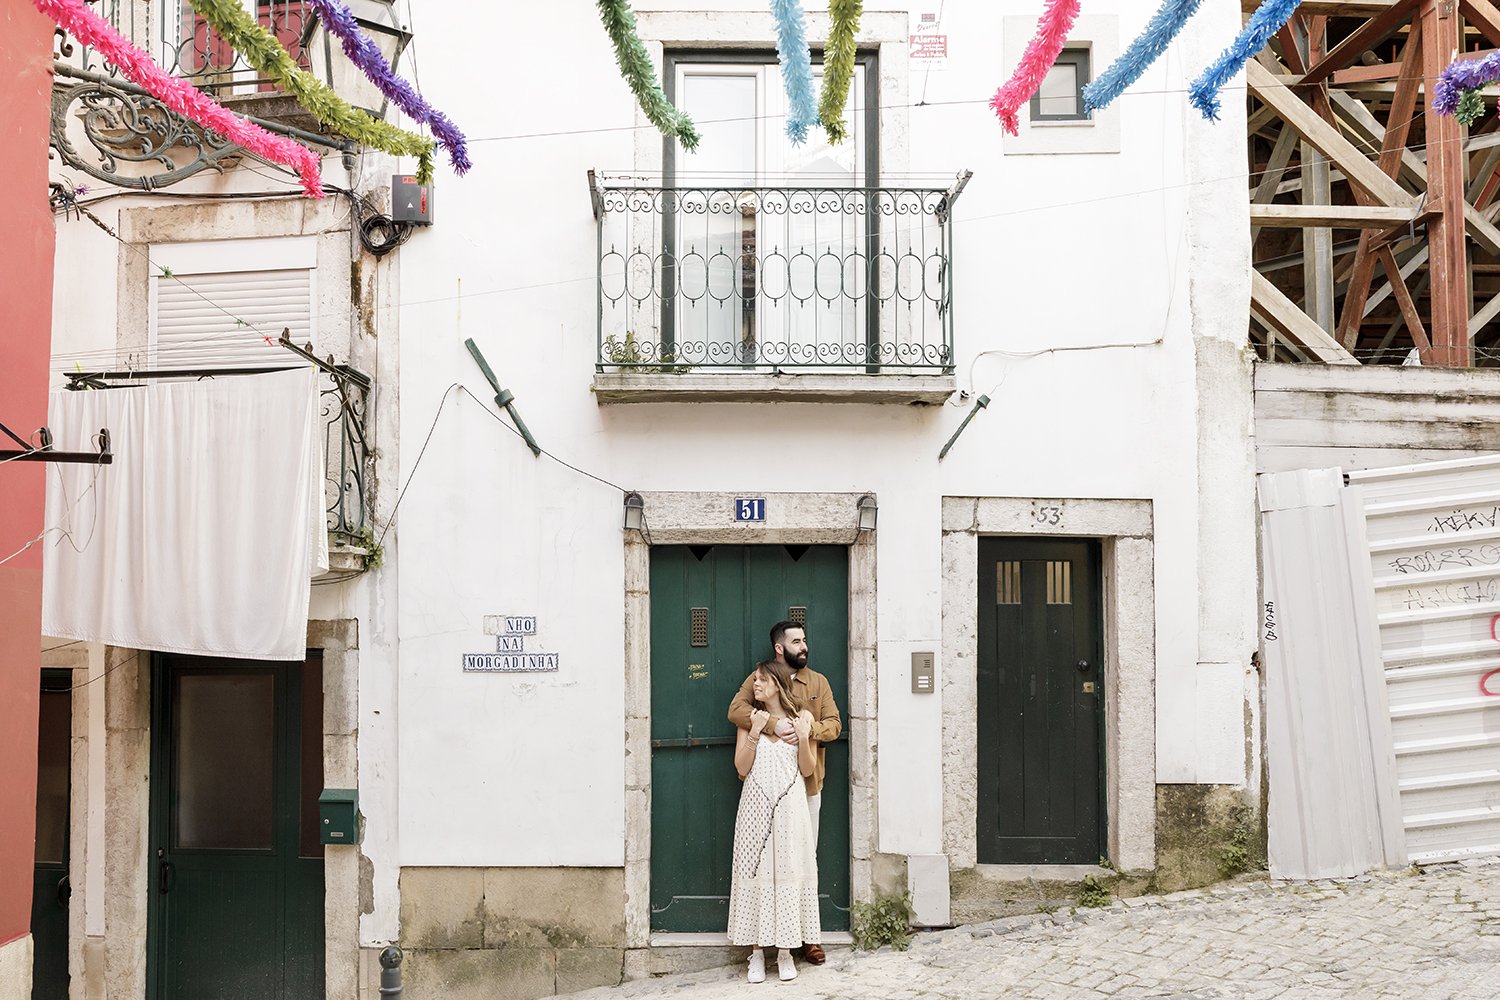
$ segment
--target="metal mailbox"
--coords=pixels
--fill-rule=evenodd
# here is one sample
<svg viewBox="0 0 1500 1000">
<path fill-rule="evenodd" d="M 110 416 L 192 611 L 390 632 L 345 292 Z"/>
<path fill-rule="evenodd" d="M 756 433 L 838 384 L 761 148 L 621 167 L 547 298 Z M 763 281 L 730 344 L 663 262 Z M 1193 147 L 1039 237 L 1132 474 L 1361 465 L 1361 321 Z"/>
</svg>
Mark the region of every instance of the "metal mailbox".
<svg viewBox="0 0 1500 1000">
<path fill-rule="evenodd" d="M 320 842 L 326 845 L 352 845 L 359 841 L 359 820 L 358 793 L 356 789 L 324 789 L 319 796 L 319 820 Z"/>
</svg>

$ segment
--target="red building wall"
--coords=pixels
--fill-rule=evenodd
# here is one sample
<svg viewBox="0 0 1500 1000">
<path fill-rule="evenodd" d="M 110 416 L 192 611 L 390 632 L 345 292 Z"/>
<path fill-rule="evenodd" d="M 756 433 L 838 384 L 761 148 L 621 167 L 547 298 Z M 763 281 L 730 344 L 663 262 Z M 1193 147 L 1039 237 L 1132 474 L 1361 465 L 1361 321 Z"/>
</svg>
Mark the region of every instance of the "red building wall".
<svg viewBox="0 0 1500 1000">
<path fill-rule="evenodd" d="M 48 132 L 51 80 L 52 24 L 27 0 L 0 0 L 0 87 L 0 176 L 11 194 L 0 239 L 0 421 L 25 437 L 45 423 L 50 351 L 54 226 L 48 200 Z M 34 840 L 42 566 L 42 547 L 38 545 L 0 565 L 0 946 L 29 933 Z M 46 469 L 41 463 L 11 462 L 0 467 L 0 559 L 4 559 L 42 532 Z"/>
</svg>

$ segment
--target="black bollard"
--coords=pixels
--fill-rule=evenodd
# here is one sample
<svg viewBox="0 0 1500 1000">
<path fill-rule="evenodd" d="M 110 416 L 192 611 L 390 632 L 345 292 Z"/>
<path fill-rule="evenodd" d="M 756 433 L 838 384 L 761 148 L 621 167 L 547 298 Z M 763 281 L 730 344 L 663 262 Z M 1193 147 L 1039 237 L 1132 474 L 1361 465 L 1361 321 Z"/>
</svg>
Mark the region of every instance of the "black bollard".
<svg viewBox="0 0 1500 1000">
<path fill-rule="evenodd" d="M 403 954 L 400 948 L 393 944 L 382 950 L 379 959 L 382 968 L 379 993 L 382 998 L 398 998 L 402 996 L 403 990 L 400 966 L 403 960 Z"/>
</svg>

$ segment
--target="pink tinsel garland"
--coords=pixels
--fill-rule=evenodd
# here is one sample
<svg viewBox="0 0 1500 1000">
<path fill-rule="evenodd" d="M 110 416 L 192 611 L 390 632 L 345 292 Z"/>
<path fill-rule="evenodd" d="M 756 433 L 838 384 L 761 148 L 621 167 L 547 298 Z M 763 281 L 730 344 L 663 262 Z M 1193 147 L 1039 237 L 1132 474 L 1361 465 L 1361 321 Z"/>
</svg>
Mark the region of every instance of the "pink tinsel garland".
<svg viewBox="0 0 1500 1000">
<path fill-rule="evenodd" d="M 1048 0 L 1048 4 L 1039 20 L 1037 32 L 1026 48 L 1019 64 L 1010 78 L 996 93 L 990 103 L 1004 128 L 1012 135 L 1018 135 L 1019 121 L 1017 111 L 1039 88 L 1048 70 L 1052 67 L 1063 48 L 1071 28 L 1080 11 L 1080 0 Z"/>
<path fill-rule="evenodd" d="M 149 55 L 130 42 L 82 0 L 32 0 L 35 7 L 65 29 L 79 42 L 96 49 L 128 79 L 143 88 L 173 111 L 266 159 L 292 167 L 298 172 L 304 189 L 311 198 L 323 197 L 319 158 L 308 148 L 292 140 L 275 135 L 235 114 L 201 92 L 186 79 L 169 74 L 154 62 Z"/>
</svg>

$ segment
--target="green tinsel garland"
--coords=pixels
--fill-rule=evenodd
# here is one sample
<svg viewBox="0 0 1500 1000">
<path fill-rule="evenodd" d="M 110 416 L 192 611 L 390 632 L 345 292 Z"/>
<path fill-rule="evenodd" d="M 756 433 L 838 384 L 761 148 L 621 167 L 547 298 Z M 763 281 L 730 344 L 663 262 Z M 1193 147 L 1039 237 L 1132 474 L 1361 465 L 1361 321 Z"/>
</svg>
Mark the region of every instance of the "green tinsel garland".
<svg viewBox="0 0 1500 1000">
<path fill-rule="evenodd" d="M 1467 90 L 1462 93 L 1454 116 L 1460 125 L 1468 126 L 1473 124 L 1484 116 L 1486 109 L 1484 101 L 1478 90 Z"/>
<path fill-rule="evenodd" d="M 434 145 L 432 141 L 389 124 L 351 106 L 310 74 L 298 67 L 292 57 L 277 39 L 259 24 L 239 0 L 191 0 L 192 6 L 222 39 L 235 49 L 249 65 L 275 82 L 324 125 L 336 132 L 360 143 L 399 156 L 412 156 L 418 159 L 417 175 L 422 184 L 432 179 Z"/>
<path fill-rule="evenodd" d="M 848 133 L 844 112 L 854 71 L 856 52 L 856 36 L 862 11 L 862 0 L 829 0 L 830 29 L 828 40 L 824 50 L 824 70 L 819 115 L 830 142 L 836 144 L 845 141 Z"/>
<path fill-rule="evenodd" d="M 683 147 L 690 151 L 697 147 L 700 136 L 689 117 L 670 103 L 658 84 L 650 57 L 638 35 L 635 16 L 627 0 L 597 0 L 596 4 L 605 29 L 614 47 L 616 58 L 623 77 L 629 85 L 647 119 L 665 135 L 675 136 Z"/>
</svg>

